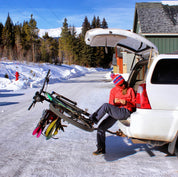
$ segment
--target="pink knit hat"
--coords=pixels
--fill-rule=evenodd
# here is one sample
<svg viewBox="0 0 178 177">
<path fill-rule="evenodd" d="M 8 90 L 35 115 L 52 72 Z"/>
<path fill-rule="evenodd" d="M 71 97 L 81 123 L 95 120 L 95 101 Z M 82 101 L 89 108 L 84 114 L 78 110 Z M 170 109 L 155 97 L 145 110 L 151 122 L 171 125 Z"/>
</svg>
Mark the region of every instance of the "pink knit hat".
<svg viewBox="0 0 178 177">
<path fill-rule="evenodd" d="M 111 74 L 111 79 L 112 77 L 113 83 L 116 85 L 114 86 L 119 86 L 123 84 L 125 80 L 124 79 L 121 75 L 118 74 L 114 75 L 116 74 Z"/>
</svg>

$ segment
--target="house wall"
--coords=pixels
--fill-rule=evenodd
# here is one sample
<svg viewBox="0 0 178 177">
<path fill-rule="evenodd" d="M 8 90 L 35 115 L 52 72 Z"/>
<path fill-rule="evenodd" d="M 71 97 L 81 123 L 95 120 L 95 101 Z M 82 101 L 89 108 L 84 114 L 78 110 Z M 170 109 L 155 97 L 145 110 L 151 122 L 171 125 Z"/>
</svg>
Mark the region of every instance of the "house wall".
<svg viewBox="0 0 178 177">
<path fill-rule="evenodd" d="M 119 52 L 119 55 L 122 59 L 123 57 L 123 73 L 130 73 L 131 69 L 131 66 L 134 58 L 134 54 L 129 53 L 125 52 Z M 112 62 L 113 68 L 113 72 L 116 73 L 120 73 L 121 69 L 120 70 L 119 65 L 117 61 L 118 61 L 115 56 L 115 55 L 114 53 Z M 133 63 L 133 67 L 137 61 L 135 58 L 135 62 Z"/>
<path fill-rule="evenodd" d="M 123 52 L 123 73 L 130 73 L 131 66 L 134 58 L 134 54 L 130 54 L 125 52 Z"/>
<path fill-rule="evenodd" d="M 178 50 L 178 36 L 145 36 L 146 38 L 156 45 L 158 49 L 160 54 L 171 53 Z"/>
</svg>

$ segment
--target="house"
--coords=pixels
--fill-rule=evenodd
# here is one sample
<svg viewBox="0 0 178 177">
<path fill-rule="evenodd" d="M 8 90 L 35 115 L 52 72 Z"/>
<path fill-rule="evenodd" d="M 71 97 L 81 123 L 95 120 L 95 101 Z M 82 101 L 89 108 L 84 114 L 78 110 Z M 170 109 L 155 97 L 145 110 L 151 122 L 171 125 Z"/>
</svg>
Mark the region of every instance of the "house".
<svg viewBox="0 0 178 177">
<path fill-rule="evenodd" d="M 156 45 L 158 49 L 160 54 L 167 53 L 172 53 L 176 51 L 178 51 L 178 2 L 176 1 L 170 1 L 174 3 L 172 4 L 171 5 L 169 1 L 161 2 L 152 2 L 136 3 L 135 10 L 133 28 L 133 32 L 143 36 L 149 40 Z M 121 55 L 117 50 L 118 57 L 113 57 L 114 72 L 125 73 L 129 73 L 130 71 L 130 67 L 132 66 L 131 61 L 133 60 L 129 60 L 135 56 L 132 54 L 124 53 Z M 123 62 L 117 62 L 121 60 Z"/>
<path fill-rule="evenodd" d="M 133 32 L 137 33 L 145 37 L 152 42 L 157 46 L 160 54 L 167 53 L 171 53 L 178 50 L 178 2 L 174 0 L 174 4 L 170 4 L 167 2 L 168 4 L 163 4 L 164 0 L 161 4 L 161 2 L 141 3 L 136 3 L 135 9 L 134 20 L 133 28 Z"/>
</svg>

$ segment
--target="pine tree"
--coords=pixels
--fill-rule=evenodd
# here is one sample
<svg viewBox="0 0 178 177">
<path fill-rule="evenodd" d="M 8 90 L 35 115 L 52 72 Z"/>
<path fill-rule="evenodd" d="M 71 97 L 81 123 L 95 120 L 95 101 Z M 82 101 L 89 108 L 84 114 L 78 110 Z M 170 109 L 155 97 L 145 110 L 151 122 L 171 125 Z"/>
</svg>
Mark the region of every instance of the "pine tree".
<svg viewBox="0 0 178 177">
<path fill-rule="evenodd" d="M 81 66 L 85 66 L 90 67 L 92 62 L 92 56 L 93 48 L 87 45 L 86 44 L 84 40 L 84 38 L 81 34 L 78 39 L 79 39 L 80 52 L 79 53 L 79 63 Z"/>
<path fill-rule="evenodd" d="M 79 50 L 78 55 L 78 63 L 83 66 L 90 66 L 91 61 L 91 57 L 92 49 L 90 46 L 86 45 L 85 41 L 84 40 L 86 32 L 90 29 L 91 29 L 91 26 L 89 22 L 87 17 L 85 15 L 84 23 L 83 21 L 82 27 L 82 31 L 81 35 L 79 35 L 78 39 L 78 43 L 80 47 L 77 49 Z"/>
<path fill-rule="evenodd" d="M 29 22 L 28 21 L 24 21 L 22 28 L 22 44 L 24 56 L 26 57 L 28 61 L 31 61 L 36 62 L 38 57 L 37 58 L 38 54 L 39 47 L 38 42 L 39 44 L 38 33 L 39 31 L 37 27 L 37 23 L 33 17 L 33 15 L 31 15 L 31 18 Z"/>
<path fill-rule="evenodd" d="M 40 48 L 41 60 L 43 62 L 49 62 L 49 51 L 47 47 L 46 40 L 42 39 L 41 42 Z"/>
<path fill-rule="evenodd" d="M 58 43 L 59 43 L 59 47 L 57 48 L 59 48 L 58 52 L 59 62 L 62 64 L 63 63 L 65 59 L 63 47 L 62 40 L 60 37 Z"/>
<path fill-rule="evenodd" d="M 3 27 L 2 38 L 3 44 L 5 48 L 5 56 L 11 59 L 13 58 L 13 49 L 15 41 L 14 34 L 14 26 L 12 21 L 9 15 L 9 12 L 8 15 L 5 25 L 4 29 Z"/>
<path fill-rule="evenodd" d="M 82 36 L 84 37 L 86 33 L 90 28 L 91 30 L 91 27 L 87 17 L 86 16 L 82 25 Z"/>
<path fill-rule="evenodd" d="M 96 23 L 96 28 L 100 28 L 101 26 L 100 20 L 99 16 L 97 16 Z"/>
<path fill-rule="evenodd" d="M 67 21 L 67 20 L 65 17 L 63 24 L 61 35 L 61 37 L 66 38 L 69 36 L 69 29 Z"/>
<path fill-rule="evenodd" d="M 75 64 L 80 65 L 81 59 L 82 59 L 82 55 L 81 50 L 83 46 L 80 38 L 81 36 L 81 34 L 75 38 L 74 49 L 75 58 L 74 61 Z"/>
<path fill-rule="evenodd" d="M 22 45 L 23 55 L 25 58 L 25 60 L 30 61 L 32 60 L 31 50 L 31 46 L 30 39 L 31 39 L 30 34 L 29 22 L 28 21 L 24 21 L 23 23 L 22 30 Z"/>
<path fill-rule="evenodd" d="M 14 28 L 15 34 L 15 52 L 14 50 L 15 54 L 15 58 L 19 60 L 23 60 L 23 56 L 22 43 L 22 25 L 20 24 L 16 24 Z"/>
<path fill-rule="evenodd" d="M 56 39 L 51 38 L 50 47 L 50 55 L 51 61 L 49 61 L 56 64 L 59 63 L 58 56 L 58 49 L 59 43 L 58 45 L 58 40 Z"/>
<path fill-rule="evenodd" d="M 65 58 L 65 62 L 70 65 L 71 64 L 73 63 L 74 58 L 74 54 L 73 45 L 76 45 L 74 44 L 75 38 L 75 34 L 76 34 L 74 26 L 73 28 L 70 27 L 69 29 L 68 25 L 67 20 L 65 17 L 64 21 L 61 34 L 61 38 L 59 40 L 59 57 L 63 57 L 61 59 L 63 62 Z"/>
<path fill-rule="evenodd" d="M 94 28 L 96 28 L 96 17 L 94 15 L 91 25 L 92 30 Z"/>
<path fill-rule="evenodd" d="M 30 38 L 28 34 L 29 32 L 28 33 L 29 29 L 29 26 L 28 21 L 24 21 L 23 24 L 21 33 L 22 37 L 22 43 L 23 53 L 25 57 L 27 53 L 27 52 L 30 48 L 31 46 L 30 45 L 30 41 L 29 43 L 30 39 Z"/>
<path fill-rule="evenodd" d="M 30 40 L 32 51 L 32 61 L 34 62 L 38 61 L 37 60 L 36 54 L 37 56 L 36 50 L 37 52 L 36 46 L 38 37 L 38 33 L 39 31 L 37 27 L 37 23 L 33 17 L 33 14 L 31 14 L 31 18 L 29 22 L 29 28 L 30 28 L 29 30 Z"/>
<path fill-rule="evenodd" d="M 59 40 L 59 46 L 60 44 L 59 49 L 59 57 L 63 57 L 61 59 L 61 61 L 65 62 L 64 61 L 68 64 L 70 63 L 69 57 L 68 54 L 69 56 L 68 49 L 69 48 L 68 45 L 70 44 L 68 44 L 70 32 L 69 31 L 67 20 L 65 17 L 63 24 L 61 35 L 61 38 Z"/>
<path fill-rule="evenodd" d="M 41 40 L 40 43 L 41 43 L 40 47 L 41 61 L 46 62 L 53 63 L 57 64 L 58 63 L 57 59 L 58 61 L 58 40 L 51 37 L 50 38 L 48 34 L 47 31 Z"/>
<path fill-rule="evenodd" d="M 101 25 L 101 28 L 105 28 L 104 29 L 108 28 L 108 25 L 104 17 Z"/>
<path fill-rule="evenodd" d="M 76 34 L 76 30 L 74 26 L 73 26 L 69 28 L 70 32 L 69 45 L 69 49 L 68 49 L 70 53 L 71 62 L 74 64 L 76 64 L 78 59 L 77 49 L 76 45 L 77 47 L 77 41 L 76 36 L 77 38 Z"/>
</svg>

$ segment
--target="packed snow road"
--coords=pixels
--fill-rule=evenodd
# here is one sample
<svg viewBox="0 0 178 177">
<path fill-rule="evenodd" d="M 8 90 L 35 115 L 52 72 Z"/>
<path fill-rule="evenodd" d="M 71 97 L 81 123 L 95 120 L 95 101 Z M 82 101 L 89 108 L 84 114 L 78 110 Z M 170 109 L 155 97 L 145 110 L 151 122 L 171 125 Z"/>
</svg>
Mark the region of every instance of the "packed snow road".
<svg viewBox="0 0 178 177">
<path fill-rule="evenodd" d="M 32 132 L 41 116 L 42 110 L 48 108 L 48 103 L 37 103 L 36 106 L 29 111 L 27 110 L 31 103 L 35 92 L 40 89 L 28 89 L 14 92 L 5 90 L 0 90 L 0 117 L 1 121 L 0 126 L 1 133 L 0 140 L 0 177 L 29 177 L 33 176 L 42 177 L 103 177 L 114 176 L 112 177 L 122 176 L 148 176 L 172 176 L 178 176 L 178 161 L 177 157 L 168 155 L 165 147 L 159 147 L 155 148 L 142 144 L 132 144 L 129 139 L 115 136 L 107 133 L 106 144 L 107 142 L 106 154 L 102 156 L 93 156 L 92 153 L 96 148 L 96 132 L 87 132 L 64 122 L 68 126 L 65 130 L 65 132 L 59 132 L 56 137 L 60 138 L 56 140 L 53 139 L 47 140 L 42 135 L 39 139 L 32 135 Z M 89 113 L 91 113 L 103 103 L 108 102 L 109 92 L 113 85 L 111 82 L 106 82 L 104 79 L 105 72 L 98 72 L 56 84 L 49 84 L 48 91 L 52 91 L 53 90 L 77 102 L 79 107 L 83 109 L 87 108 Z M 114 131 L 118 129 L 117 124 L 110 130 Z"/>
</svg>

